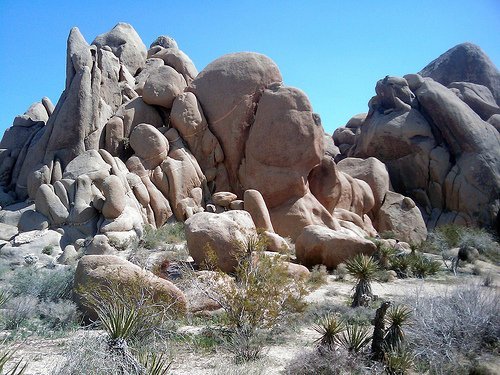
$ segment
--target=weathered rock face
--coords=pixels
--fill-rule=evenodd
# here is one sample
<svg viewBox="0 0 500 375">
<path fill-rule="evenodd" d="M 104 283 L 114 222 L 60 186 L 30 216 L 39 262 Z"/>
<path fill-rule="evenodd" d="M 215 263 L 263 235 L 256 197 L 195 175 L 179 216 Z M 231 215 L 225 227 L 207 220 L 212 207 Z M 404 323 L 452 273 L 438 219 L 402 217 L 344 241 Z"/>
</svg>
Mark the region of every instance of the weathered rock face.
<svg viewBox="0 0 500 375">
<path fill-rule="evenodd" d="M 403 79 L 386 78 L 377 83 L 377 96 L 370 101 L 370 111 L 355 138 L 355 143 L 348 151 L 348 156 L 365 158 L 371 156 L 377 157 L 387 165 L 392 185 L 396 191 L 411 197 L 424 212 L 428 227 L 452 222 L 470 225 L 474 224 L 492 226 L 500 209 L 500 135 L 494 127 L 482 119 L 496 115 L 498 109 L 487 87 L 464 82 L 469 76 L 464 72 L 459 82 L 449 84 L 450 90 L 432 79 L 410 74 Z M 375 228 L 381 231 L 380 220 L 373 216 Z M 398 81 L 399 89 L 393 90 L 392 81 Z M 454 53 L 445 58 L 454 60 Z M 457 72 L 451 71 L 450 76 L 456 77 Z M 455 62 L 447 69 L 454 70 Z"/>
<path fill-rule="evenodd" d="M 188 248 L 191 255 L 197 264 L 202 266 L 211 261 L 215 261 L 218 267 L 225 272 L 233 272 L 238 263 L 238 259 L 244 253 L 245 245 L 250 237 L 257 235 L 255 226 L 249 213 L 244 211 L 228 211 L 220 214 L 206 213 L 199 213 L 186 220 L 185 225 L 185 230 Z"/>
<path fill-rule="evenodd" d="M 371 255 L 375 252 L 376 248 L 373 242 L 354 235 L 348 231 L 335 231 L 323 226 L 313 225 L 305 227 L 297 239 L 296 244 L 296 255 L 299 262 L 309 267 L 319 264 L 323 264 L 331 269 L 335 267 L 347 259 L 357 254 Z"/>
<path fill-rule="evenodd" d="M 449 86 L 452 82 L 470 82 L 485 86 L 491 91 L 496 101 L 497 105 L 500 105 L 500 73 L 488 56 L 482 51 L 480 47 L 470 43 L 463 43 L 452 48 L 422 69 L 418 74 L 424 77 L 429 77 L 445 86 Z"/>
<path fill-rule="evenodd" d="M 144 65 L 147 53 L 146 47 L 137 33 L 130 24 L 123 23 L 118 23 L 112 30 L 96 37 L 92 43 L 97 46 L 100 47 L 108 46 L 113 53 L 125 66 L 132 75 L 135 75 Z"/>
<path fill-rule="evenodd" d="M 172 221 L 185 221 L 189 251 L 199 266 L 207 260 L 206 243 L 214 252 L 222 270 L 233 272 L 241 246 L 259 231 L 268 242 L 268 250 L 278 252 L 289 247 L 283 236 L 296 240 L 300 261 L 309 266 L 320 263 L 333 267 L 356 253 L 370 254 L 375 247 L 364 238 L 380 231 L 392 231 L 401 239 L 417 243 L 425 238 L 425 227 L 418 206 L 424 210 L 429 225 L 442 222 L 491 223 L 499 209 L 499 112 L 494 80 L 475 79 L 471 73 L 444 86 L 422 76 L 388 77 L 378 82 L 369 113 L 356 116 L 331 137 L 326 134 L 305 93 L 284 85 L 278 67 L 271 59 L 256 53 L 234 53 L 215 60 L 200 73 L 171 37 L 161 36 L 147 49 L 131 26 L 120 23 L 110 32 L 99 35 L 90 46 L 75 27 L 69 34 L 65 90 L 55 108 L 46 97 L 19 116 L 0 142 L 0 207 L 0 223 L 6 224 L 1 242 L 6 243 L 2 258 L 14 253 L 15 242 L 31 241 L 41 233 L 51 233 L 58 242 L 57 260 L 65 264 L 73 264 L 84 251 L 95 254 L 115 254 L 113 244 L 130 242 L 141 236 L 145 224 L 159 227 Z M 306 274 L 305 268 L 291 266 L 291 272 Z M 34 204 L 20 202 L 28 197 Z M 485 63 L 481 71 L 491 71 Z"/>
<path fill-rule="evenodd" d="M 189 90 L 194 93 L 201 105 L 210 128 L 219 141 L 225 157 L 224 161 L 228 174 L 229 186 L 217 187 L 217 190 L 230 190 L 241 196 L 243 190 L 239 181 L 238 174 L 241 161 L 244 155 L 244 146 L 248 136 L 250 126 L 254 123 L 257 104 L 265 88 L 274 83 L 283 81 L 277 65 L 266 56 L 255 53 L 236 53 L 223 56 L 208 65 L 196 78 L 191 84 Z"/>
<path fill-rule="evenodd" d="M 137 288 L 139 283 L 148 291 L 157 303 L 164 303 L 172 306 L 173 312 L 182 313 L 186 311 L 187 303 L 185 295 L 173 284 L 169 281 L 158 277 L 134 264 L 123 259 L 112 255 L 87 255 L 80 260 L 76 269 L 74 281 L 74 300 L 90 319 L 96 319 L 98 314 L 82 303 L 82 296 L 79 291 L 88 291 L 90 287 L 114 285 L 125 290 L 129 288 Z"/>
</svg>

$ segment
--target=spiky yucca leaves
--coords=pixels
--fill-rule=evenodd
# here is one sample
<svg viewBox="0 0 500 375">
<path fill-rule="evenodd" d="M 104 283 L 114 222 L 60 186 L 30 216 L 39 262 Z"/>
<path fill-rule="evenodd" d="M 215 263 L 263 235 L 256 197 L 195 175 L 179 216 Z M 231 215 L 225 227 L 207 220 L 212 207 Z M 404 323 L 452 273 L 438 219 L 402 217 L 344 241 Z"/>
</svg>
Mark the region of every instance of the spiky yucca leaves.
<svg viewBox="0 0 500 375">
<path fill-rule="evenodd" d="M 320 347 L 326 348 L 332 350 L 336 345 L 340 344 L 340 339 L 339 334 L 345 330 L 346 326 L 345 322 L 341 319 L 339 315 L 330 313 L 319 319 L 316 325 L 313 326 L 313 329 L 321 335 L 315 342 L 319 343 Z"/>
<path fill-rule="evenodd" d="M 424 278 L 430 275 L 434 275 L 439 271 L 441 267 L 441 263 L 437 261 L 431 259 L 419 253 L 416 253 L 408 256 L 411 258 L 411 270 L 414 276 L 418 278 Z"/>
<path fill-rule="evenodd" d="M 378 262 L 381 268 L 385 269 L 389 269 L 391 264 L 391 261 L 395 254 L 395 249 L 392 247 L 383 244 L 379 242 L 377 244 L 377 250 L 375 254 L 375 258 Z"/>
<path fill-rule="evenodd" d="M 390 307 L 386 314 L 385 319 L 387 326 L 388 326 L 387 331 L 385 338 L 385 344 L 389 350 L 394 350 L 398 348 L 403 344 L 405 336 L 403 329 L 403 326 L 408 324 L 408 321 L 412 314 L 412 310 L 408 306 L 404 305 L 396 305 Z"/>
<path fill-rule="evenodd" d="M 350 352 L 358 353 L 362 349 L 368 344 L 371 338 L 370 331 L 369 327 L 358 324 L 353 324 L 347 326 L 340 336 L 340 343 L 344 348 Z"/>
<path fill-rule="evenodd" d="M 362 254 L 357 254 L 354 258 L 350 259 L 345 262 L 347 271 L 349 274 L 357 279 L 357 284 L 355 287 L 355 292 L 353 298 L 352 307 L 357 307 L 365 304 L 366 297 L 373 297 L 371 286 L 371 282 L 374 278 L 378 268 L 377 262 L 371 257 L 366 256 Z"/>
<path fill-rule="evenodd" d="M 139 363 L 144 367 L 144 375 L 166 375 L 172 364 L 173 363 L 165 353 L 158 354 L 156 353 L 141 353 L 137 355 Z"/>
<path fill-rule="evenodd" d="M 10 360 L 14 354 L 16 352 L 9 350 L 5 350 L 0 352 L 0 374 L 5 375 L 20 375 L 24 374 L 27 368 L 28 364 L 29 363 L 22 364 L 23 359 L 19 360 L 11 369 L 7 371 L 5 370 L 4 369 L 6 365 Z"/>
<path fill-rule="evenodd" d="M 9 293 L 3 290 L 0 290 L 0 307 L 4 305 L 9 299 L 10 297 Z"/>
</svg>

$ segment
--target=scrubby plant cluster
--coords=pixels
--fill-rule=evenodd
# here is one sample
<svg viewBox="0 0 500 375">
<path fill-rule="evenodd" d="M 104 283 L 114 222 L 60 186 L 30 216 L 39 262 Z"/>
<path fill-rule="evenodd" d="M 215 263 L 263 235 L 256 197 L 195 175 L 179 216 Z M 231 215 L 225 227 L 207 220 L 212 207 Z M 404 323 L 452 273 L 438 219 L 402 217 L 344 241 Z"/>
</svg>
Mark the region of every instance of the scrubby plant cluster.
<svg viewBox="0 0 500 375">
<path fill-rule="evenodd" d="M 480 258 L 486 261 L 491 261 L 498 264 L 500 261 L 500 245 L 496 237 L 485 229 L 470 227 L 466 227 L 451 224 L 440 226 L 430 233 L 426 241 L 420 247 L 428 252 L 432 252 L 445 255 L 451 249 L 456 248 L 460 249 L 473 248 L 477 250 Z"/>
<path fill-rule="evenodd" d="M 214 301 L 225 311 L 225 327 L 228 331 L 227 348 L 234 354 L 236 361 L 246 361 L 256 359 L 261 355 L 266 335 L 294 314 L 303 310 L 305 306 L 303 299 L 307 292 L 306 282 L 303 278 L 295 277 L 289 273 L 284 257 L 280 255 L 271 256 L 265 253 L 266 243 L 262 236 L 248 238 L 246 242 L 240 244 L 241 251 L 235 254 L 238 263 L 234 271 L 233 278 L 229 279 L 227 275 L 218 269 L 215 253 L 209 254 L 206 267 L 212 270 L 213 277 L 207 278 L 197 286 L 208 298 Z"/>
<path fill-rule="evenodd" d="M 395 271 L 398 278 L 407 278 L 412 277 L 419 278 L 423 278 L 434 275 L 440 271 L 441 267 L 441 262 L 431 259 L 430 257 L 415 249 L 415 246 L 410 252 L 402 251 L 398 252 L 395 248 L 382 243 L 376 240 L 377 250 L 374 256 L 378 263 L 381 269 Z"/>
<path fill-rule="evenodd" d="M 21 328 L 25 331 L 46 335 L 76 327 L 79 322 L 79 314 L 75 305 L 71 300 L 73 276 L 73 269 L 69 267 L 60 267 L 54 269 L 46 268 L 38 268 L 34 265 L 27 265 L 10 272 L 6 272 L 2 277 L 3 288 L 0 293 L 0 323 L 4 330 L 8 330 L 12 336 L 16 336 Z"/>
</svg>

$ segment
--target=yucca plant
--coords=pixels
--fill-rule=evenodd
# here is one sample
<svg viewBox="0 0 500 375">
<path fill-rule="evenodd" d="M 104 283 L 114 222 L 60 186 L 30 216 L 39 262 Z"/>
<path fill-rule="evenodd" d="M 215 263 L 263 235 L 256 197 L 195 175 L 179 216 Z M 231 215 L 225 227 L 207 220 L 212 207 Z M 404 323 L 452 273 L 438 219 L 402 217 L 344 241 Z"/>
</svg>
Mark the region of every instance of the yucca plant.
<svg viewBox="0 0 500 375">
<path fill-rule="evenodd" d="M 109 336 L 110 341 L 115 341 L 119 339 L 126 340 L 134 335 L 137 331 L 141 322 L 141 315 L 138 310 L 132 305 L 126 306 L 120 303 L 111 303 L 110 305 L 102 307 L 96 310 L 100 321 Z"/>
<path fill-rule="evenodd" d="M 395 249 L 392 247 L 384 245 L 379 243 L 378 245 L 377 243 L 377 250 L 375 254 L 375 256 L 381 268 L 385 269 L 389 269 L 391 263 L 391 259 L 394 257 L 395 253 Z"/>
<path fill-rule="evenodd" d="M 402 256 L 396 256 L 391 258 L 390 261 L 390 269 L 394 270 L 399 278 L 408 278 L 410 275 L 410 268 L 412 264 L 412 259 L 413 255 L 404 255 Z"/>
<path fill-rule="evenodd" d="M 339 334 L 345 330 L 346 326 L 345 322 L 336 314 L 330 313 L 319 319 L 316 325 L 313 326 L 313 329 L 321 335 L 315 342 L 321 347 L 329 349 L 334 349 L 334 347 L 340 343 Z"/>
<path fill-rule="evenodd" d="M 384 372 L 389 375 L 403 375 L 408 374 L 414 363 L 414 356 L 410 350 L 404 346 L 399 346 L 392 350 L 391 350 L 386 353 L 385 361 L 385 365 Z"/>
<path fill-rule="evenodd" d="M 354 258 L 350 259 L 345 262 L 347 271 L 349 274 L 357 279 L 357 284 L 355 287 L 355 291 L 351 307 L 356 307 L 366 305 L 366 297 L 372 298 L 373 296 L 371 288 L 371 283 L 375 277 L 375 275 L 378 270 L 377 262 L 371 257 L 366 256 L 362 254 L 357 254 Z"/>
<path fill-rule="evenodd" d="M 357 353 L 366 346 L 369 342 L 371 338 L 370 331 L 369 327 L 358 324 L 353 324 L 347 326 L 340 336 L 339 341 L 342 346 L 348 351 Z"/>
<path fill-rule="evenodd" d="M 8 301 L 10 297 L 9 293 L 3 290 L 0 290 L 0 307 L 1 307 Z"/>
<path fill-rule="evenodd" d="M 390 307 L 387 312 L 385 316 L 385 320 L 388 327 L 386 332 L 385 341 L 386 347 L 390 350 L 395 350 L 396 348 L 400 348 L 404 341 L 405 335 L 404 336 L 403 326 L 408 324 L 408 321 L 412 314 L 412 310 L 408 306 L 402 305 L 396 305 Z"/>
<path fill-rule="evenodd" d="M 3 372 L 5 371 L 4 369 L 6 365 L 10 360 L 14 354 L 14 352 L 12 351 L 6 350 L 1 352 L 0 353 L 0 374 L 5 375 L 20 375 L 24 374 L 27 368 L 28 364 L 29 363 L 22 364 L 23 359 L 20 359 L 9 371 Z"/>
<path fill-rule="evenodd" d="M 421 254 L 413 254 L 411 261 L 411 270 L 415 277 L 420 278 L 424 278 L 430 275 L 434 275 L 439 271 L 441 266 L 440 262 L 432 260 Z"/>
</svg>

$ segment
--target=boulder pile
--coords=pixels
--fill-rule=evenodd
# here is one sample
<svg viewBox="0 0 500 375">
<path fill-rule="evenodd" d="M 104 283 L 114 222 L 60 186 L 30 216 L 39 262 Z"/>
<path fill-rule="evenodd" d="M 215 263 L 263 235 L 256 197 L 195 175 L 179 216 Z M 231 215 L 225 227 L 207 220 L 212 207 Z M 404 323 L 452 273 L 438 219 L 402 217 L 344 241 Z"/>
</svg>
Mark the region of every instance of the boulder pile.
<svg viewBox="0 0 500 375">
<path fill-rule="evenodd" d="M 55 107 L 47 97 L 29 107 L 5 133 L 0 144 L 0 222 L 2 231 L 0 257 L 15 265 L 21 263 L 24 256 L 49 257 L 42 249 L 52 245 L 51 257 L 66 264 L 85 254 L 107 256 L 106 262 L 113 263 L 113 255 L 141 236 L 145 224 L 157 228 L 175 221 L 186 221 L 187 246 L 196 263 L 203 264 L 208 246 L 216 253 L 223 269 L 229 272 L 235 267 L 236 242 L 262 232 L 270 252 L 285 250 L 295 241 L 298 261 L 309 267 L 321 263 L 331 268 L 353 255 L 374 253 L 376 247 L 367 238 L 388 230 L 402 241 L 418 243 L 427 236 L 426 222 L 492 223 L 499 209 L 499 154 L 497 98 L 498 80 L 490 79 L 490 89 L 477 83 L 451 83 L 449 89 L 430 78 L 412 74 L 404 78 L 387 77 L 377 84 L 377 96 L 371 101 L 368 115 L 355 117 L 332 137 L 326 134 L 304 91 L 286 86 L 275 63 L 263 54 L 245 52 L 222 56 L 198 72 L 194 64 L 171 37 L 159 36 L 148 50 L 131 25 L 121 23 L 89 44 L 75 27 L 68 36 L 65 90 Z"/>
<path fill-rule="evenodd" d="M 451 49 L 428 65 L 418 74 L 409 74 L 403 77 L 386 77 L 376 83 L 376 95 L 369 101 L 369 113 L 355 116 L 343 127 L 337 129 L 332 137 L 341 152 L 336 158 L 340 166 L 345 162 L 351 165 L 350 158 L 376 158 L 385 163 L 389 172 L 390 180 L 395 191 L 411 197 L 416 205 L 421 209 L 428 229 L 449 223 L 494 227 L 498 220 L 500 208 L 500 73 L 480 48 L 466 42 Z M 380 230 L 388 229 L 389 216 L 398 217 L 386 212 L 374 226 Z M 403 197 L 396 198 L 392 192 L 385 206 Z"/>
</svg>

